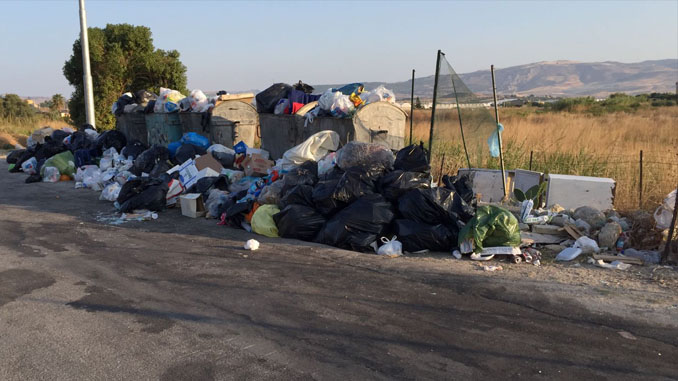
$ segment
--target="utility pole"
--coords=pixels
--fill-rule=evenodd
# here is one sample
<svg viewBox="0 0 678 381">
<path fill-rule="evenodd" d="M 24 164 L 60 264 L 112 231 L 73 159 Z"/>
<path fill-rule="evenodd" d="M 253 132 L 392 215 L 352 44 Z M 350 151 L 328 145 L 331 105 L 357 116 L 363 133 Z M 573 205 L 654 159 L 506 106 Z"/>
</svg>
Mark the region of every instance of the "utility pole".
<svg viewBox="0 0 678 381">
<path fill-rule="evenodd" d="M 90 67 L 88 36 L 87 28 L 85 7 L 84 0 L 79 0 L 79 10 L 81 34 L 81 41 L 83 65 L 83 72 L 84 94 L 86 118 L 86 123 L 89 124 L 96 129 L 95 122 L 95 113 L 93 95 L 93 86 Z"/>
</svg>

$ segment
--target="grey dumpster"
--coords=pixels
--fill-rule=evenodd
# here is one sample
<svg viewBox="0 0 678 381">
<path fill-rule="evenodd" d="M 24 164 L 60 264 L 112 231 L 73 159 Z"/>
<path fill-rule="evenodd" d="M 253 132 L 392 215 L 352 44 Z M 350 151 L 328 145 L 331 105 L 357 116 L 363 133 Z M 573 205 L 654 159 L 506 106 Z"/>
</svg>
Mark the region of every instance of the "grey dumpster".
<svg viewBox="0 0 678 381">
<path fill-rule="evenodd" d="M 184 112 L 186 113 L 179 113 L 179 118 L 181 122 L 182 128 L 182 133 L 194 132 L 207 138 L 211 140 L 210 131 L 210 126 L 207 122 L 206 116 L 202 113 Z"/>
<path fill-rule="evenodd" d="M 227 100 L 220 103 L 213 108 L 210 126 L 210 138 L 213 143 L 217 143 L 229 147 L 241 141 L 245 142 L 249 147 L 253 147 L 255 144 L 256 133 L 259 125 L 259 116 L 254 107 L 249 103 L 238 100 Z"/>
<path fill-rule="evenodd" d="M 320 131 L 331 130 L 339 134 L 342 145 L 354 140 L 358 141 L 379 143 L 394 150 L 403 149 L 405 140 L 405 127 L 407 114 L 397 106 L 387 102 L 376 102 L 360 108 L 356 114 L 351 118 L 316 117 L 312 123 L 305 124 L 305 119 L 300 115 L 285 115 L 259 114 L 262 148 L 268 151 L 273 159 L 280 158 L 286 150 L 301 143 L 310 136 Z"/>
<path fill-rule="evenodd" d="M 148 140 L 148 145 L 159 145 L 166 146 L 170 143 L 180 140 L 182 136 L 182 126 L 179 115 L 178 113 L 152 113 L 145 115 Z"/>
<path fill-rule="evenodd" d="M 142 113 L 126 113 L 116 118 L 116 129 L 124 134 L 128 140 L 139 140 L 148 146 L 148 141 L 146 123 L 145 115 Z"/>
</svg>

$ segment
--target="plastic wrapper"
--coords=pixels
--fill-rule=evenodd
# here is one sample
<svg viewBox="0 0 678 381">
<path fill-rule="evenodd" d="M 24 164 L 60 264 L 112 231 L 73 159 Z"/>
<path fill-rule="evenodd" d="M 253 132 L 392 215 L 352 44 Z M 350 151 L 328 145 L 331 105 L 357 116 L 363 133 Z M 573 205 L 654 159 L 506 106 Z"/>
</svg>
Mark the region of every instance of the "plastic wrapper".
<svg viewBox="0 0 678 381">
<path fill-rule="evenodd" d="M 433 225 L 417 222 L 410 220 L 400 219 L 395 221 L 395 231 L 399 239 L 402 243 L 404 250 L 408 252 L 417 252 L 423 250 L 440 251 L 447 252 L 457 243 L 457 235 L 441 224 Z"/>
<path fill-rule="evenodd" d="M 121 185 L 119 183 L 115 182 L 107 185 L 103 190 L 99 198 L 101 200 L 105 200 L 113 202 L 117 200 L 119 194 L 121 189 Z"/>
<path fill-rule="evenodd" d="M 334 168 L 336 164 L 336 152 L 331 152 L 326 155 L 319 161 L 318 162 L 318 175 L 321 176 L 325 174 Z"/>
<path fill-rule="evenodd" d="M 299 165 L 309 160 L 317 161 L 326 155 L 331 151 L 335 151 L 338 149 L 340 142 L 339 134 L 335 131 L 325 130 L 314 134 L 300 144 L 287 150 L 283 155 L 282 167 L 287 169 L 295 165 Z"/>
<path fill-rule="evenodd" d="M 390 149 L 381 145 L 374 143 L 369 143 L 354 141 L 349 142 L 337 152 L 337 166 L 343 169 L 358 166 L 380 166 L 385 169 L 389 169 L 393 168 L 395 158 Z"/>
<path fill-rule="evenodd" d="M 317 240 L 322 243 L 346 249 L 365 252 L 376 251 L 377 247 L 376 242 L 378 237 L 392 220 L 394 216 L 391 204 L 378 194 L 372 194 L 361 198 L 339 212 L 329 220 L 319 234 Z"/>
<path fill-rule="evenodd" d="M 393 256 L 397 256 L 402 255 L 402 243 L 396 239 L 398 237 L 394 236 L 390 240 L 385 237 L 381 237 L 382 244 L 377 251 L 377 254 L 382 255 Z"/>
<path fill-rule="evenodd" d="M 515 247 L 519 246 L 521 242 L 519 223 L 516 217 L 509 211 L 503 208 L 492 205 L 484 205 L 478 207 L 474 216 L 461 230 L 458 237 L 458 243 L 460 247 L 463 241 L 471 239 L 474 245 L 473 252 L 481 252 L 484 247 L 508 246 Z"/>
<path fill-rule="evenodd" d="M 199 89 L 195 89 L 191 91 L 191 92 L 188 98 L 190 103 L 190 109 L 194 112 L 206 112 L 209 106 L 209 101 L 205 94 Z"/>
<path fill-rule="evenodd" d="M 324 217 L 311 207 L 304 205 L 289 204 L 278 213 L 273 216 L 275 222 L 280 236 L 287 238 L 293 238 L 308 241 L 312 241 L 318 233 L 323 227 L 326 221 Z"/>
<path fill-rule="evenodd" d="M 381 101 L 386 101 L 390 103 L 396 103 L 396 98 L 394 92 L 385 88 L 382 84 L 375 89 L 370 91 L 364 92 L 360 95 L 365 104 L 368 104 Z"/>
<path fill-rule="evenodd" d="M 42 181 L 45 182 L 58 182 L 60 178 L 61 175 L 57 167 L 48 166 L 47 167 L 43 167 L 42 176 L 43 177 Z"/>
<path fill-rule="evenodd" d="M 21 168 L 23 172 L 28 174 L 31 175 L 37 173 L 38 161 L 34 158 L 36 157 L 31 157 L 30 159 L 25 161 L 21 164 Z"/>
<path fill-rule="evenodd" d="M 178 91 L 161 87 L 159 96 L 154 105 L 154 109 L 153 109 L 155 113 L 164 113 L 179 112 L 179 102 L 186 97 Z"/>
</svg>

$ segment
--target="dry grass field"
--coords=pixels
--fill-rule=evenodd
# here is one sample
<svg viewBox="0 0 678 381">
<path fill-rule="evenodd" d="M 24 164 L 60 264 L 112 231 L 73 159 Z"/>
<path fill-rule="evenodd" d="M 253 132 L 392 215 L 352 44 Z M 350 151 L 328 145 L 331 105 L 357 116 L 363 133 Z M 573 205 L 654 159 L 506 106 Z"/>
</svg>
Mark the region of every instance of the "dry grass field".
<svg viewBox="0 0 678 381">
<path fill-rule="evenodd" d="M 639 154 L 643 149 L 643 193 L 642 208 L 652 210 L 678 183 L 678 106 L 643 108 L 631 113 L 617 112 L 594 115 L 582 112 L 541 112 L 530 107 L 516 108 L 500 108 L 499 119 L 504 126 L 503 143 L 504 157 L 507 169 L 523 168 L 528 170 L 532 153 L 532 169 L 548 173 L 570 174 L 591 176 L 610 177 L 617 181 L 615 205 L 620 210 L 638 209 L 639 203 Z M 443 110 L 447 114 L 436 118 L 436 124 L 432 164 L 436 177 L 439 172 L 444 153 L 443 173 L 455 173 L 458 168 L 467 166 L 459 131 L 458 116 L 455 111 Z M 471 166 L 491 168 L 498 168 L 500 160 L 489 157 L 487 141 L 490 135 L 487 129 L 474 134 L 472 123 L 465 130 L 468 151 L 475 149 L 483 151 L 482 157 L 476 156 Z M 414 116 L 413 140 L 428 143 L 430 123 L 430 110 L 416 110 Z"/>
<path fill-rule="evenodd" d="M 13 149 L 18 144 L 25 146 L 27 137 L 35 130 L 42 127 L 48 126 L 57 129 L 61 129 L 70 125 L 63 121 L 52 120 L 44 118 L 36 118 L 34 122 L 12 123 L 0 119 L 0 149 Z"/>
</svg>

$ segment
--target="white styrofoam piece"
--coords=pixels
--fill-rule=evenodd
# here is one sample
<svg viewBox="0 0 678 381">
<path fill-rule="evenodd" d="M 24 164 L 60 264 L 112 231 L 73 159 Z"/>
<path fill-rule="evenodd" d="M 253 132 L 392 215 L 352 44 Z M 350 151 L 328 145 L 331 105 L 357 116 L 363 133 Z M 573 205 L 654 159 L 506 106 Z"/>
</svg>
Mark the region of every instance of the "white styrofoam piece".
<svg viewBox="0 0 678 381">
<path fill-rule="evenodd" d="M 613 208 L 616 183 L 613 179 L 609 178 L 590 177 L 584 176 L 549 174 L 547 177 L 548 184 L 547 188 L 546 201 L 547 208 L 557 203 L 567 209 L 575 209 L 582 206 L 590 206 L 600 210 L 605 210 Z"/>
</svg>

